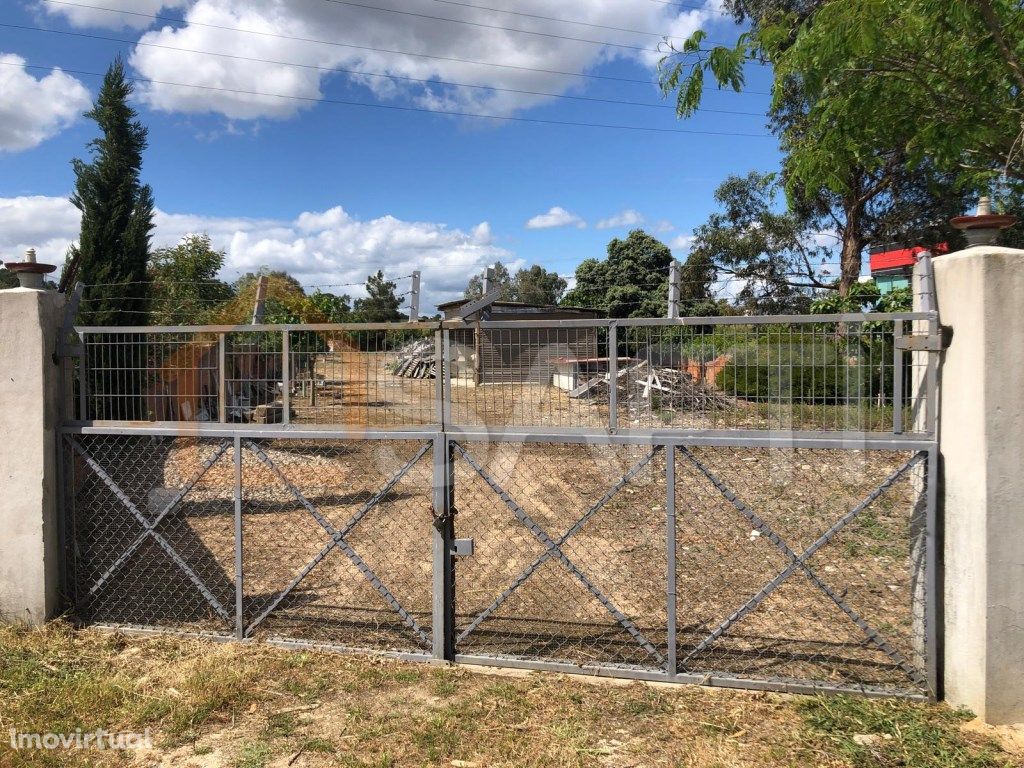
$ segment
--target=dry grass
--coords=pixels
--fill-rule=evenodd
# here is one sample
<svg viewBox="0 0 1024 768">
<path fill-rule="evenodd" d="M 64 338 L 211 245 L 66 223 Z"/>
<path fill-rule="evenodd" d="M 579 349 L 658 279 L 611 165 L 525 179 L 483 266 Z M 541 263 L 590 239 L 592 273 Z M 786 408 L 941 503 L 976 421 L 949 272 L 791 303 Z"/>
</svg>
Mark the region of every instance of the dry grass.
<svg viewBox="0 0 1024 768">
<path fill-rule="evenodd" d="M 504 675 L 313 652 L 288 652 L 261 645 L 222 644 L 170 637 L 134 638 L 92 631 L 75 631 L 58 621 L 43 630 L 0 627 L 0 730 L 34 731 L 151 729 L 157 746 L 148 753 L 15 752 L 0 744 L 0 765 L 195 766 L 464 766 L 905 766 L 909 768 L 1013 766 L 1013 759 L 987 738 L 960 729 L 967 716 L 940 706 L 894 701 L 836 698 L 822 699 L 639 684 L 608 684 L 548 674 Z"/>
</svg>

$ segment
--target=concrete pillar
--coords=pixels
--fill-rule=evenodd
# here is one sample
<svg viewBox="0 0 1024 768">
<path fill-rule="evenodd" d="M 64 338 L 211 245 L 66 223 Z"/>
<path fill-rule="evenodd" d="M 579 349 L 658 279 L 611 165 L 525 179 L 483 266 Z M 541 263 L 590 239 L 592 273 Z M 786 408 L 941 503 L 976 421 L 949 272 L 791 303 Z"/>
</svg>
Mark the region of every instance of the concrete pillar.
<svg viewBox="0 0 1024 768">
<path fill-rule="evenodd" d="M 942 325 L 952 328 L 951 346 L 942 354 L 940 397 L 940 447 L 943 471 L 941 491 L 944 525 L 944 694 L 949 703 L 968 707 L 987 722 L 997 724 L 1024 722 L 1024 251 L 985 245 L 934 258 L 937 303 Z"/>
<path fill-rule="evenodd" d="M 59 582 L 60 562 L 57 504 L 57 452 L 55 435 L 58 421 L 59 369 L 53 358 L 62 316 L 64 296 L 53 291 L 18 288 L 0 291 L 0 490 L 0 620 L 39 623 L 54 615 L 60 608 Z"/>
</svg>

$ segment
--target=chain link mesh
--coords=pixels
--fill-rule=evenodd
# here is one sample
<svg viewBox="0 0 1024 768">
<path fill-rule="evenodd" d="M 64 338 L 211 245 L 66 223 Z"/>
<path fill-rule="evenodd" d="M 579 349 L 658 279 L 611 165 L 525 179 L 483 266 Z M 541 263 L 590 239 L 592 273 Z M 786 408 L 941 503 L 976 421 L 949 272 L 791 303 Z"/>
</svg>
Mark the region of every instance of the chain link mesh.
<svg viewBox="0 0 1024 768">
<path fill-rule="evenodd" d="M 460 656 L 634 670 L 706 680 L 761 681 L 889 692 L 927 693 L 926 604 L 926 454 L 911 451 L 462 440 L 451 443 L 447 466 L 453 484 L 454 536 L 474 540 L 474 553 L 454 560 L 454 644 Z M 251 439 L 218 438 L 89 434 L 64 438 L 69 500 L 69 578 L 77 613 L 84 621 L 229 633 L 240 623 L 244 635 L 422 654 L 433 651 L 434 441 L 427 439 Z M 236 513 L 236 471 L 241 491 Z"/>
<path fill-rule="evenodd" d="M 234 525 L 233 482 L 220 479 L 232 477 L 232 441 L 158 436 L 81 435 L 66 438 L 67 463 L 71 470 L 73 583 L 77 614 L 91 622 L 174 627 L 211 631 L 229 630 L 233 621 L 234 589 Z"/>
<path fill-rule="evenodd" d="M 419 441 L 357 441 L 265 440 L 242 442 L 244 611 L 246 631 L 350 646 L 392 650 L 419 651 L 430 650 L 432 554 L 432 488 L 430 443 Z"/>
</svg>

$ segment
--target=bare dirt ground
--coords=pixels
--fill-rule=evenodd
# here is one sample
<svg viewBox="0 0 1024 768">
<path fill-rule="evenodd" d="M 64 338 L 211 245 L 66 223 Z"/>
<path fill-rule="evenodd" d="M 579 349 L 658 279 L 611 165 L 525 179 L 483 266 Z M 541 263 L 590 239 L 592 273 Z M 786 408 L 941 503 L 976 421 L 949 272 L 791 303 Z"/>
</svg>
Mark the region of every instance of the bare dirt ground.
<svg viewBox="0 0 1024 768">
<path fill-rule="evenodd" d="M 1011 768 L 1024 760 L 1013 730 L 964 727 L 971 715 L 924 703 L 854 697 L 804 697 L 613 681 L 535 673 L 504 674 L 325 653 L 285 651 L 258 644 L 226 644 L 169 636 L 142 638 L 96 631 L 76 631 L 58 621 L 41 630 L 0 626 L 0 764 L 7 768 L 30 766 L 165 768 L 318 768 L 325 766 L 487 768 L 504 766 L 598 768 L 823 766 L 827 768 Z M 98 728 L 114 732 L 149 732 L 153 747 L 138 751 L 10 748 L 8 733 L 93 732 Z"/>
</svg>

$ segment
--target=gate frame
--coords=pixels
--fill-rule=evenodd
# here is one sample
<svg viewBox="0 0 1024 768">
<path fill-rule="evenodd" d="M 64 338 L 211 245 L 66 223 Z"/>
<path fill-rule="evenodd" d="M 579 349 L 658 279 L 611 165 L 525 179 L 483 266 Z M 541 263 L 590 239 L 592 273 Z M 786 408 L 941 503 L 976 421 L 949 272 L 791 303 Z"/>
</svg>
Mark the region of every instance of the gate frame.
<svg viewBox="0 0 1024 768">
<path fill-rule="evenodd" d="M 621 429 L 613 406 L 604 427 L 487 428 L 452 424 L 451 331 L 473 326 L 449 321 L 410 323 L 255 325 L 241 326 L 77 327 L 80 345 L 62 344 L 60 351 L 70 374 L 76 358 L 83 364 L 88 335 L 106 333 L 209 333 L 218 335 L 221 399 L 217 422 L 96 421 L 72 418 L 76 403 L 82 416 L 87 415 L 87 393 L 83 378 L 76 394 L 69 376 L 62 376 L 62 422 L 58 430 L 59 506 L 64 552 L 62 578 L 69 588 L 68 570 L 73 560 L 73 467 L 66 465 L 65 438 L 79 435 L 198 437 L 232 440 L 234 452 L 235 606 L 234 638 L 248 643 L 243 611 L 243 522 L 241 452 L 244 441 L 259 439 L 387 440 L 431 442 L 433 448 L 432 469 L 432 628 L 429 653 L 411 653 L 350 648 L 309 641 L 278 638 L 267 642 L 286 647 L 317 647 L 375 653 L 395 658 L 471 664 L 793 693 L 847 693 L 859 691 L 855 687 L 679 673 L 676 656 L 676 536 L 675 459 L 681 448 L 708 446 L 914 451 L 925 455 L 924 488 L 924 606 L 925 694 L 860 688 L 862 695 L 937 699 L 941 694 L 941 559 L 939 555 L 937 407 L 937 358 L 929 353 L 921 381 L 922 432 L 907 433 L 901 417 L 895 417 L 891 432 L 731 429 Z M 667 668 L 662 671 L 614 666 L 586 665 L 459 653 L 456 644 L 455 618 L 456 560 L 455 552 L 454 443 L 461 442 L 541 442 L 582 445 L 645 446 L 666 452 L 666 587 L 668 618 Z M 290 331 L 433 330 L 436 362 L 436 423 L 420 427 L 374 428 L 295 424 L 267 425 L 226 423 L 223 405 L 225 333 L 271 331 L 284 334 L 283 353 L 288 360 Z M 710 325 L 772 325 L 783 324 L 893 322 L 894 345 L 894 402 L 903 402 L 905 383 L 900 359 L 904 351 L 937 352 L 932 344 L 939 330 L 937 312 L 922 312 L 698 318 L 602 320 L 479 321 L 480 327 L 493 329 L 606 328 L 614 346 L 622 328 Z M 927 336 L 905 336 L 904 322 L 928 326 Z M 131 631 L 189 633 L 155 628 L 119 628 Z M 618 359 L 613 346 L 608 360 L 614 371 Z M 609 397 L 614 406 L 616 388 L 612 386 Z"/>
</svg>

